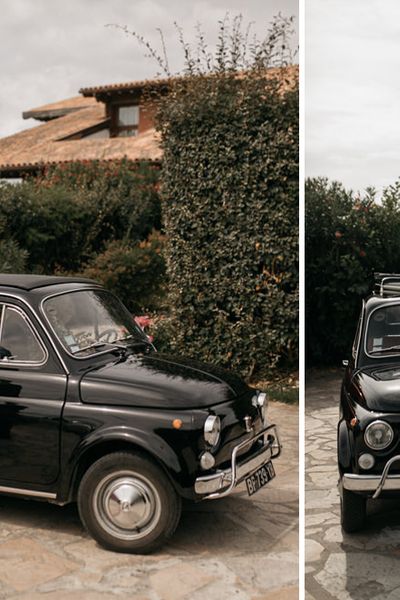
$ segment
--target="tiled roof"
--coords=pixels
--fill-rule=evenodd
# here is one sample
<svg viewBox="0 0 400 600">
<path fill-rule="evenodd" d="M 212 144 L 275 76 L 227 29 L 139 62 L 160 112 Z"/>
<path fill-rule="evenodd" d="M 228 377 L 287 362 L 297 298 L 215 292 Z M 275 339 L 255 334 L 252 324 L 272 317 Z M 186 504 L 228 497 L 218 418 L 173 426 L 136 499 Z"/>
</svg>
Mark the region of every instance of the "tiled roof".
<svg viewBox="0 0 400 600">
<path fill-rule="evenodd" d="M 92 98 L 88 98 L 81 96 L 77 96 L 75 97 L 48 104 L 23 112 L 23 119 L 33 118 L 46 121 L 51 119 L 56 118 L 81 109 L 93 106 L 96 104 L 96 100 Z"/>
<path fill-rule="evenodd" d="M 147 86 L 168 86 L 170 79 L 162 78 L 164 79 L 151 79 L 135 81 L 120 83 L 109 84 L 97 86 L 82 88 L 78 91 L 85 97 L 90 97 L 94 96 L 98 93 L 102 93 L 135 90 L 139 91 Z"/>
<path fill-rule="evenodd" d="M 0 139 L 0 174 L 26 171 L 45 165 L 81 160 L 111 160 L 126 157 L 132 160 L 158 160 L 162 157 L 155 131 L 151 129 L 136 137 L 127 137 L 92 139 L 62 140 L 66 137 L 82 130 L 105 122 L 104 105 L 97 103 L 90 107 L 70 113 L 64 116 L 16 134 Z"/>
<path fill-rule="evenodd" d="M 92 97 L 102 93 L 125 91 L 139 91 L 146 87 L 161 87 L 163 86 L 168 87 L 172 81 L 176 81 L 183 78 L 181 77 L 172 77 L 168 78 L 148 79 L 136 81 L 109 84 L 97 86 L 82 88 L 78 91 L 85 97 Z M 281 68 L 271 68 L 266 70 L 266 75 L 272 77 L 278 74 L 283 74 L 285 80 L 293 82 L 298 73 L 298 65 L 291 65 Z M 239 72 L 237 76 L 241 77 L 245 76 L 244 72 Z"/>
<path fill-rule="evenodd" d="M 24 113 L 24 117 L 32 116 L 47 121 L 41 125 L 4 138 L 0 139 L 0 175 L 14 175 L 46 165 L 66 162 L 88 160 L 113 160 L 125 157 L 131 160 L 143 160 L 160 161 L 162 154 L 159 142 L 159 138 L 153 128 L 135 137 L 64 139 L 87 129 L 106 124 L 105 105 L 91 97 L 108 91 L 139 90 L 146 85 L 169 85 L 170 79 L 154 79 L 80 89 L 81 96 L 42 106 Z M 282 80 L 282 89 L 292 87 L 298 76 L 298 66 L 294 65 L 281 69 L 269 69 L 266 76 L 279 76 Z M 242 72 L 239 77 L 246 76 Z"/>
</svg>

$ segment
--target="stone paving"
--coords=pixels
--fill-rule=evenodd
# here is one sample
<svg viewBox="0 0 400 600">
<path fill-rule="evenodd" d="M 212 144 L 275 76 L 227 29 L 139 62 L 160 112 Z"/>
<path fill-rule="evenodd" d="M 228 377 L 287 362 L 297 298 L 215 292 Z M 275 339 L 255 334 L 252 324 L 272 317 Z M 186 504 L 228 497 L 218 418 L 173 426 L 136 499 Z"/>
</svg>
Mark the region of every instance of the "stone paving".
<svg viewBox="0 0 400 600">
<path fill-rule="evenodd" d="M 275 461 L 276 479 L 252 497 L 248 497 L 243 484 L 230 498 L 186 506 L 178 530 L 168 545 L 154 555 L 138 556 L 114 553 L 101 549 L 82 529 L 75 506 L 59 507 L 49 504 L 0 496 L 0 600 L 97 600 L 127 597 L 131 600 L 232 600 L 298 600 L 298 407 L 272 402 L 268 410 L 279 427 L 284 446 L 282 456 Z"/>
<path fill-rule="evenodd" d="M 400 511 L 398 502 L 390 500 L 368 501 L 367 526 L 363 532 L 351 535 L 343 534 L 340 525 L 339 495 L 337 489 L 338 476 L 336 458 L 336 429 L 339 412 L 339 398 L 342 372 L 320 372 L 309 379 L 306 389 L 306 600 L 400 600 Z"/>
</svg>

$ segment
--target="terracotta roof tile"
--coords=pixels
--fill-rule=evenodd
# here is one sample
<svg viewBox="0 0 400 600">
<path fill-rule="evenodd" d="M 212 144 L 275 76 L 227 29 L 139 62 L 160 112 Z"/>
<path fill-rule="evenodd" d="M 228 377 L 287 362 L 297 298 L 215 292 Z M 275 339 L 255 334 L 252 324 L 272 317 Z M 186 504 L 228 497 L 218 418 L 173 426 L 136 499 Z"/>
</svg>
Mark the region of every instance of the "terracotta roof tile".
<svg viewBox="0 0 400 600">
<path fill-rule="evenodd" d="M 172 77 L 168 78 L 160 78 L 148 79 L 119 83 L 108 84 L 82 88 L 79 91 L 83 96 L 88 97 L 96 96 L 96 94 L 111 92 L 126 91 L 132 90 L 135 91 L 139 91 L 145 87 L 149 86 L 154 87 L 164 86 L 168 87 L 172 81 L 183 79 L 182 77 Z M 271 68 L 267 70 L 267 76 L 275 76 L 279 73 L 283 73 L 286 79 L 294 81 L 299 69 L 298 65 L 291 65 L 281 68 Z M 244 72 L 239 72 L 238 74 L 239 78 L 244 76 Z"/>
<path fill-rule="evenodd" d="M 82 88 L 78 91 L 85 97 L 90 97 L 94 96 L 98 93 L 105 93 L 113 91 L 118 91 L 135 90 L 139 91 L 145 87 L 150 85 L 153 86 L 167 86 L 171 79 L 161 78 L 159 79 L 150 79 L 135 81 L 102 85 Z"/>
<path fill-rule="evenodd" d="M 35 108 L 23 112 L 23 119 L 34 118 L 40 120 L 48 120 L 56 118 L 81 109 L 93 106 L 96 104 L 96 100 L 92 98 L 79 96 L 51 103 Z"/>
<path fill-rule="evenodd" d="M 53 114 L 52 119 L 43 124 L 10 136 L 0 139 L 0 173 L 17 173 L 43 165 L 82 160 L 112 160 L 126 157 L 131 160 L 147 160 L 160 161 L 162 154 L 159 142 L 159 138 L 154 129 L 150 129 L 136 137 L 100 138 L 87 138 L 71 140 L 63 139 L 84 130 L 106 122 L 104 103 L 99 103 L 91 96 L 113 90 L 122 90 L 139 89 L 148 84 L 164 85 L 169 83 L 168 79 L 154 79 L 81 89 L 81 93 L 88 97 L 76 97 L 39 107 L 23 114 L 41 118 L 40 115 Z M 298 66 L 294 65 L 283 69 L 270 69 L 266 76 L 282 73 L 283 88 L 292 87 L 298 76 Z M 245 75 L 239 73 L 239 78 Z"/>
<path fill-rule="evenodd" d="M 158 160 L 162 157 L 155 131 L 151 129 L 136 137 L 119 138 L 83 139 L 59 141 L 68 136 L 82 130 L 105 122 L 104 105 L 96 103 L 92 106 L 67 115 L 13 135 L 0 139 L 0 173 L 22 170 L 46 164 L 78 160 L 111 160 L 126 157 L 132 160 Z"/>
</svg>

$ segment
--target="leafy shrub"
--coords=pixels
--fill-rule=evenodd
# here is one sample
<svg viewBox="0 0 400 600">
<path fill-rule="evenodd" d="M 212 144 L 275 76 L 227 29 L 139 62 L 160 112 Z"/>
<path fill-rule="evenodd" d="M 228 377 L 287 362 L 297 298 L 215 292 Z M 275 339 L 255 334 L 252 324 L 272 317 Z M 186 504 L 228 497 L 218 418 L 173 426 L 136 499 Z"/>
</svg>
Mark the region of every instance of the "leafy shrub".
<svg viewBox="0 0 400 600">
<path fill-rule="evenodd" d="M 362 299 L 373 287 L 373 272 L 398 272 L 400 263 L 400 181 L 386 188 L 379 204 L 373 189 L 368 189 L 363 197 L 346 190 L 339 182 L 330 182 L 325 178 L 315 178 L 306 181 L 306 261 L 306 340 L 308 365 L 336 364 L 349 353 L 356 326 Z"/>
<path fill-rule="evenodd" d="M 158 191 L 159 181 L 159 168 L 155 165 L 148 163 L 133 162 L 126 159 L 105 162 L 97 161 L 85 161 L 65 164 L 48 168 L 43 175 L 37 182 L 40 188 L 56 188 L 61 187 L 72 191 L 79 196 L 84 195 L 84 203 L 90 206 L 93 214 L 97 216 L 93 224 L 92 238 L 95 246 L 101 244 L 104 240 L 108 241 L 110 237 L 133 241 L 146 239 L 153 229 L 160 229 L 161 219 L 161 209 Z"/>
<path fill-rule="evenodd" d="M 9 239 L 2 239 L 0 242 L 0 273 L 22 273 L 26 271 L 26 264 L 28 256 L 26 251 L 20 248 L 15 240 Z"/>
<path fill-rule="evenodd" d="M 153 309 L 160 304 L 163 293 L 165 267 L 161 252 L 162 237 L 150 233 L 160 227 L 159 170 L 153 166 L 124 160 L 104 163 L 96 162 L 73 163 L 50 168 L 38 178 L 32 178 L 15 185 L 0 183 L 0 221 L 13 239 L 0 242 L 0 270 L 12 272 L 27 271 L 50 274 L 54 273 L 85 274 L 102 282 L 123 298 L 133 311 Z"/>
<path fill-rule="evenodd" d="M 258 47 L 244 74 L 236 74 L 243 64 L 241 36 L 233 31 L 232 46 L 228 49 L 229 35 L 223 30 L 214 70 L 203 72 L 189 57 L 186 76 L 173 82 L 171 90 L 159 103 L 158 122 L 164 152 L 162 175 L 163 216 L 166 235 L 166 258 L 169 281 L 169 302 L 172 310 L 171 345 L 173 349 L 205 360 L 216 361 L 239 370 L 246 376 L 259 376 L 270 370 L 280 358 L 296 362 L 298 327 L 298 99 L 296 75 L 292 68 L 290 81 L 285 80 L 288 70 L 265 71 L 276 44 L 276 37 Z"/>
<path fill-rule="evenodd" d="M 28 269 L 51 274 L 55 269 L 77 270 L 97 253 L 102 252 L 106 244 L 115 239 L 122 240 L 132 244 L 147 238 L 152 229 L 160 227 L 160 203 L 158 191 L 158 170 L 149 166 L 122 161 L 110 163 L 91 162 L 62 165 L 49 169 L 41 178 L 28 180 L 16 185 L 4 183 L 0 185 L 0 218 L 15 240 L 29 252 Z"/>
<path fill-rule="evenodd" d="M 97 280 L 117 295 L 133 313 L 140 314 L 146 311 L 157 309 L 161 302 L 165 281 L 165 264 L 161 254 L 162 237 L 154 233 L 146 240 L 134 245 L 124 241 L 113 241 L 108 244 L 105 250 L 81 271 L 82 276 Z"/>
</svg>

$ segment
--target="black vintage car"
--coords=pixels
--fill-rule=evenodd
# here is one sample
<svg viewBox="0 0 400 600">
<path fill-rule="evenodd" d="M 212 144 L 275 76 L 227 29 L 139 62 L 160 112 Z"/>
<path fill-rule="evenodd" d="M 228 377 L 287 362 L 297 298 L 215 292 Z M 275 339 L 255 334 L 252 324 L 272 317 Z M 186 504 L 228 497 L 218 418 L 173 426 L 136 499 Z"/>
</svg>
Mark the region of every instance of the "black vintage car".
<svg viewBox="0 0 400 600">
<path fill-rule="evenodd" d="M 266 394 L 250 388 L 238 377 L 217 367 L 158 353 L 119 299 L 94 282 L 86 279 L 24 275 L 0 275 L 0 492 L 45 500 L 62 505 L 76 501 L 83 524 L 100 544 L 115 551 L 149 553 L 172 535 L 180 518 L 182 499 L 197 500 L 219 498 L 227 495 L 245 479 L 249 495 L 255 492 L 275 475 L 271 460 L 280 454 L 280 445 L 275 425 L 267 423 Z"/>
<path fill-rule="evenodd" d="M 386 274 L 376 274 L 375 291 L 363 304 L 350 359 L 344 362 L 346 367 L 341 393 L 340 416 L 338 427 L 338 447 L 339 487 L 341 498 L 341 521 L 343 530 L 350 533 L 361 529 L 365 525 L 367 498 L 400 497 L 400 275 Z"/>
</svg>

